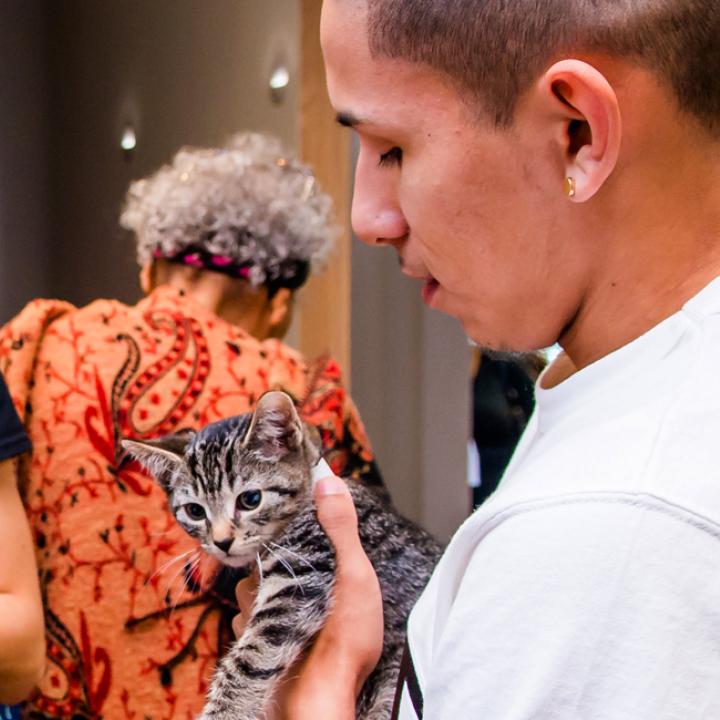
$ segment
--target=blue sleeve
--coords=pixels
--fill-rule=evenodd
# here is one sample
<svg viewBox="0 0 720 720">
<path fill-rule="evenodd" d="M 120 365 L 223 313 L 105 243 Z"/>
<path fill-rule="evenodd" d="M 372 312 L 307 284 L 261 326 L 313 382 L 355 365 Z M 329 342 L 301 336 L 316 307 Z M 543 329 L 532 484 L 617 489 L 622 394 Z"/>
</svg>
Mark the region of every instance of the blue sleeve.
<svg viewBox="0 0 720 720">
<path fill-rule="evenodd" d="M 0 374 L 0 461 L 14 457 L 30 450 L 30 441 L 24 429 L 16 412 L 4 380 Z"/>
</svg>

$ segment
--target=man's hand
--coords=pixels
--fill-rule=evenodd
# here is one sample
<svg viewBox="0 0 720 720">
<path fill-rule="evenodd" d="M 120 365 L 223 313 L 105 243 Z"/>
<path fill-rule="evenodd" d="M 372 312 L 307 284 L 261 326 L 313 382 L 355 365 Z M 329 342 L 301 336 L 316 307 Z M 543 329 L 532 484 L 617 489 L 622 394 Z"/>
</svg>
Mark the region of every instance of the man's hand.
<svg viewBox="0 0 720 720">
<path fill-rule="evenodd" d="M 345 482 L 335 476 L 320 479 L 316 485 L 315 496 L 319 521 L 336 550 L 337 566 L 332 608 L 327 621 L 313 645 L 295 667 L 289 671 L 284 682 L 267 708 L 269 719 L 300 720 L 331 717 L 335 720 L 355 720 L 355 700 L 366 679 L 377 663 L 382 651 L 383 629 L 382 599 L 376 575 L 360 543 L 357 528 L 357 514 Z M 257 578 L 253 576 L 240 582 L 237 588 L 237 598 L 241 613 L 232 624 L 237 637 L 241 634 L 252 609 L 257 587 Z"/>
</svg>

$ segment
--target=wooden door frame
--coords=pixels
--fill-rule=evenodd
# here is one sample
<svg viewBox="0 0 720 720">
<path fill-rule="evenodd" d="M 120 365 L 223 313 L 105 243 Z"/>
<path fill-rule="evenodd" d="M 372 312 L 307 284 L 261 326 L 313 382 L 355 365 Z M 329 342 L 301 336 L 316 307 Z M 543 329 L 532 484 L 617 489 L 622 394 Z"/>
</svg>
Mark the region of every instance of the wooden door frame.
<svg viewBox="0 0 720 720">
<path fill-rule="evenodd" d="M 322 188 L 334 198 L 335 221 L 340 231 L 328 266 L 324 272 L 313 278 L 302 291 L 298 321 L 299 348 L 309 358 L 328 352 L 340 363 L 347 385 L 350 379 L 350 351 L 351 236 L 349 227 L 351 195 L 351 161 L 350 138 L 348 131 L 337 124 L 327 94 L 324 68 L 319 39 L 319 28 L 322 0 L 300 0 L 300 100 L 299 145 L 301 158 L 313 168 Z"/>
</svg>

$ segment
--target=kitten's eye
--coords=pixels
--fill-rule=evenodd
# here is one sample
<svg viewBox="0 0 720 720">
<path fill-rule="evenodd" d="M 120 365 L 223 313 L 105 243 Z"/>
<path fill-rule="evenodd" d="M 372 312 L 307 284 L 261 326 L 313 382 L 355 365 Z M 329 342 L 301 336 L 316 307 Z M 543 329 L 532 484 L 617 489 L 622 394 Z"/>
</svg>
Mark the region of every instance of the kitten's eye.
<svg viewBox="0 0 720 720">
<path fill-rule="evenodd" d="M 202 506 L 197 503 L 189 503 L 184 506 L 184 508 L 189 518 L 196 521 L 204 520 L 206 518 L 206 514 L 205 510 Z"/>
<path fill-rule="evenodd" d="M 248 491 L 242 493 L 238 496 L 236 506 L 237 504 L 238 509 L 252 510 L 258 507 L 262 498 L 262 493 L 258 490 L 254 490 Z"/>
</svg>

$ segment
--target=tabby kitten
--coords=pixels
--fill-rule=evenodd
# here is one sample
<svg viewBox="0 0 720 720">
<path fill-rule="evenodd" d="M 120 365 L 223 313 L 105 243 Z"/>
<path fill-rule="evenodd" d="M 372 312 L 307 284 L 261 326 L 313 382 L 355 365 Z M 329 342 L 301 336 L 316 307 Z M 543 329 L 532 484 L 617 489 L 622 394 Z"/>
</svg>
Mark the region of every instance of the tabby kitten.
<svg viewBox="0 0 720 720">
<path fill-rule="evenodd" d="M 257 563 L 261 580 L 252 614 L 244 631 L 216 668 L 202 720 L 255 720 L 263 716 L 263 708 L 278 681 L 322 627 L 330 607 L 335 567 L 334 551 L 317 520 L 312 497 L 311 471 L 320 458 L 316 433 L 302 423 L 289 396 L 279 391 L 263 395 L 254 414 L 247 414 L 211 424 L 195 435 L 171 436 L 148 442 L 123 441 L 123 447 L 149 469 L 167 492 L 171 510 L 182 527 L 201 542 L 204 549 L 227 566 L 250 568 Z M 380 662 L 363 687 L 357 705 L 357 717 L 366 720 L 385 720 L 390 717 L 408 615 L 440 555 L 440 547 L 429 535 L 399 515 L 372 490 L 350 480 L 349 486 L 358 512 L 361 541 L 377 573 L 383 596 L 385 628 L 383 653 Z"/>
</svg>

